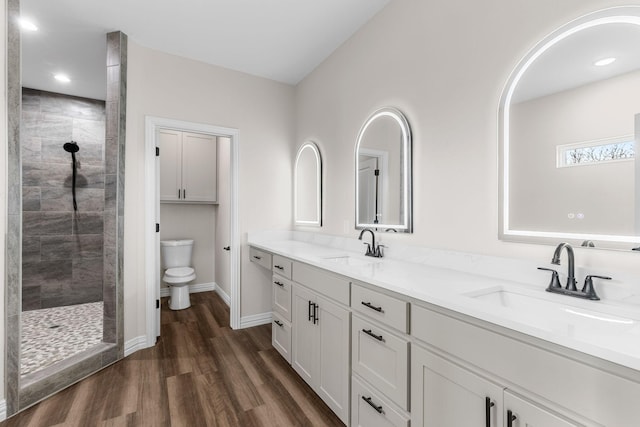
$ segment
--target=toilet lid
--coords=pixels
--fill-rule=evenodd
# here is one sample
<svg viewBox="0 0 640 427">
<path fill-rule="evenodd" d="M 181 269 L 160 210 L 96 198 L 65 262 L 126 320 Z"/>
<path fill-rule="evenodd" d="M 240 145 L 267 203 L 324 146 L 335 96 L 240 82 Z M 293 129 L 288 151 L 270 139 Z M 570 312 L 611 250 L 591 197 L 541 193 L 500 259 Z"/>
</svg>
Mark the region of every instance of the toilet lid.
<svg viewBox="0 0 640 427">
<path fill-rule="evenodd" d="M 178 267 L 176 268 L 172 268 L 168 269 L 165 271 L 165 275 L 172 277 L 185 277 L 193 274 L 194 273 L 194 269 L 190 267 Z"/>
</svg>

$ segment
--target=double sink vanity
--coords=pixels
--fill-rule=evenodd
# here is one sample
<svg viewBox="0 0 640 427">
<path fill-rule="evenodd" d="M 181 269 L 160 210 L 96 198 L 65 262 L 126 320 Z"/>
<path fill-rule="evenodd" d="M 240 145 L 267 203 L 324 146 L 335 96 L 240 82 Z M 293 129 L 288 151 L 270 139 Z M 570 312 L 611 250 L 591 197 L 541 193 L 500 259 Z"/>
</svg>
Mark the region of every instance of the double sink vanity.
<svg viewBox="0 0 640 427">
<path fill-rule="evenodd" d="M 619 427 L 640 425 L 640 306 L 622 301 L 593 301 L 545 292 L 548 281 L 547 273 L 519 261 L 421 248 L 388 248 L 389 257 L 379 258 L 362 255 L 359 240 L 299 232 L 268 232 L 249 235 L 251 261 L 272 271 L 273 303 L 273 345 L 346 425 L 367 427 L 384 426 L 604 426 Z M 510 276 L 524 267 L 525 282 L 520 282 Z"/>
</svg>

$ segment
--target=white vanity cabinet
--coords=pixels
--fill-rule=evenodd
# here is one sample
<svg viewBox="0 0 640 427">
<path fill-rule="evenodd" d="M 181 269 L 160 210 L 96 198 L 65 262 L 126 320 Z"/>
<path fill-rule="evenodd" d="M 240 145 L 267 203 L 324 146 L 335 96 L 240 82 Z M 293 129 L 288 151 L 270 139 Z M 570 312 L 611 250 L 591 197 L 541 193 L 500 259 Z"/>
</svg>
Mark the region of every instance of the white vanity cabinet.
<svg viewBox="0 0 640 427">
<path fill-rule="evenodd" d="M 412 405 L 412 427 L 433 426 L 486 425 L 486 397 L 495 405 L 490 410 L 491 426 L 517 427 L 534 426 L 555 427 L 578 426 L 592 427 L 613 426 L 619 427 L 640 425 L 640 385 L 637 381 L 637 372 L 539 340 L 436 307 L 428 308 L 412 304 L 411 325 L 421 325 L 413 328 L 412 365 L 411 401 Z M 628 380 L 635 375 L 636 381 Z"/>
<path fill-rule="evenodd" d="M 160 157 L 160 202 L 181 203 L 217 203 L 217 140 L 215 136 L 167 129 L 159 129 L 158 134 Z"/>
<path fill-rule="evenodd" d="M 294 283 L 292 295 L 292 367 L 314 390 L 344 423 L 348 424 L 349 414 L 349 388 L 350 368 L 349 364 L 350 330 L 350 314 L 349 310 L 314 292 L 303 286 Z"/>
<path fill-rule="evenodd" d="M 292 329 L 291 324 L 292 285 L 291 281 L 275 273 L 272 278 L 272 311 L 273 315 L 272 324 L 272 346 L 291 364 L 291 333 Z"/>
</svg>

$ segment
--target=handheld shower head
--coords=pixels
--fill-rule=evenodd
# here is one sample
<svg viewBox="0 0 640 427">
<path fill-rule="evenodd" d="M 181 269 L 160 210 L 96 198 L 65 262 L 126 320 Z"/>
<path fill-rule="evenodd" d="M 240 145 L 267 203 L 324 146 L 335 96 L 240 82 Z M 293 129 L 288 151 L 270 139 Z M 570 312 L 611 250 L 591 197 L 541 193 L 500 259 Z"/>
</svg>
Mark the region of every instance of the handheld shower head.
<svg viewBox="0 0 640 427">
<path fill-rule="evenodd" d="M 79 147 L 77 143 L 75 141 L 71 141 L 71 142 L 66 143 L 63 145 L 63 149 L 67 152 L 72 153 L 72 154 L 77 152 L 79 151 Z"/>
</svg>

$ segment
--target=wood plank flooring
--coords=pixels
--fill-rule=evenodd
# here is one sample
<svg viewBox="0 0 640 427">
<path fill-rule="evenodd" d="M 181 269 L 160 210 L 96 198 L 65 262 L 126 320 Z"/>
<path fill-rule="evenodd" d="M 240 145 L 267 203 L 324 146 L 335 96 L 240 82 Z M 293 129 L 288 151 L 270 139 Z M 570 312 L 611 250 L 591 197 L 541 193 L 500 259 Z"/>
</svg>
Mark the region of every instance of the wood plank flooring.
<svg viewBox="0 0 640 427">
<path fill-rule="evenodd" d="M 26 426 L 33 427 L 56 426 L 186 426 L 190 427 L 213 426 L 217 427 L 234 426 L 248 427 L 259 426 L 344 426 L 341 422 L 271 346 L 271 326 L 267 325 L 235 331 L 229 328 L 229 310 L 225 303 L 213 292 L 191 294 L 192 307 L 188 310 L 170 311 L 165 300 L 162 307 L 162 335 L 155 347 L 139 351 L 109 367 L 1 423 L 0 427 Z"/>
</svg>

